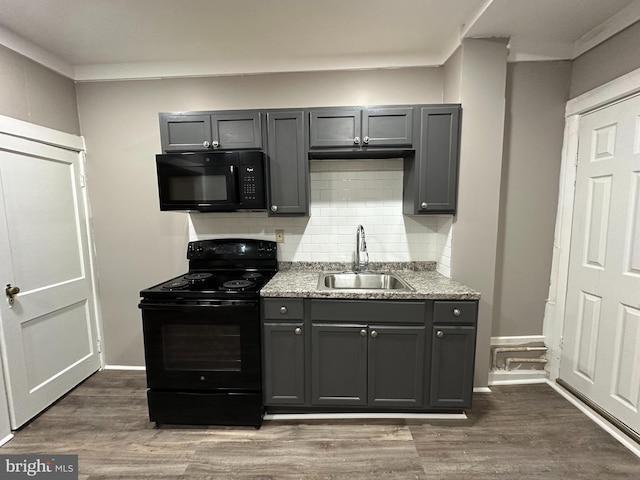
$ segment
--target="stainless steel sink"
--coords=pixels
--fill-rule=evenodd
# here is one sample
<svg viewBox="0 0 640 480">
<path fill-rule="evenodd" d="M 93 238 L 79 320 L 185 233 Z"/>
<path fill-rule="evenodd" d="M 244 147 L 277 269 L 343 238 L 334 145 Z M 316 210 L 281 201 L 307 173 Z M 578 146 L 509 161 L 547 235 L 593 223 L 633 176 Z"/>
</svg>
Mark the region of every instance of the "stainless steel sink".
<svg viewBox="0 0 640 480">
<path fill-rule="evenodd" d="M 414 289 L 397 275 L 389 272 L 321 272 L 319 276 L 318 289 L 325 290 L 342 290 L 346 289 L 353 290 L 386 290 L 399 292 L 402 291 L 414 291 Z"/>
</svg>

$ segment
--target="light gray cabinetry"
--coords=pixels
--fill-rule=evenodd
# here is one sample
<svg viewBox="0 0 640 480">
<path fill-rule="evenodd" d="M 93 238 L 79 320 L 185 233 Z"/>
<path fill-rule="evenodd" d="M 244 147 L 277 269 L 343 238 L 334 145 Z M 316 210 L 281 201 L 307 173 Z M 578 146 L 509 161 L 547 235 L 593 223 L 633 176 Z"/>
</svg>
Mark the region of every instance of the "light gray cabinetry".
<svg viewBox="0 0 640 480">
<path fill-rule="evenodd" d="M 308 176 L 308 161 L 306 157 L 304 121 L 304 111 L 270 111 L 266 113 L 268 138 L 267 143 L 267 155 L 269 167 L 269 184 L 268 195 L 270 216 L 304 215 L 308 213 Z"/>
<path fill-rule="evenodd" d="M 455 213 L 457 196 L 459 150 L 460 120 L 460 105 L 444 105 L 440 106 L 417 106 L 419 121 L 414 129 L 416 133 L 415 156 L 405 158 L 404 168 L 403 209 L 405 214 Z"/>
<path fill-rule="evenodd" d="M 159 114 L 162 151 L 167 152 L 183 152 L 206 151 L 214 149 L 226 150 L 237 149 L 262 149 L 262 132 L 260 111 L 254 110 L 245 111 L 197 112 L 177 113 L 163 113 Z"/>
<path fill-rule="evenodd" d="M 302 299 L 264 299 L 263 304 L 263 379 L 265 404 L 270 405 L 301 405 L 305 403 L 305 338 L 304 311 Z"/>
<path fill-rule="evenodd" d="M 383 107 L 363 108 L 349 107 L 328 109 L 322 108 L 311 110 L 309 114 L 309 149 L 336 148 L 366 149 L 372 147 L 404 147 L 408 148 L 412 147 L 413 124 L 413 106 L 403 107 Z"/>
<path fill-rule="evenodd" d="M 312 335 L 312 357 L 311 366 L 312 388 L 312 405 L 346 405 L 376 407 L 409 407 L 418 408 L 423 406 L 425 330 L 425 302 L 311 300 Z"/>
<path fill-rule="evenodd" d="M 477 311 L 477 301 L 435 301 L 434 306 L 431 357 L 430 394 L 430 406 L 435 407 L 467 408 L 471 406 L 473 388 Z"/>
</svg>

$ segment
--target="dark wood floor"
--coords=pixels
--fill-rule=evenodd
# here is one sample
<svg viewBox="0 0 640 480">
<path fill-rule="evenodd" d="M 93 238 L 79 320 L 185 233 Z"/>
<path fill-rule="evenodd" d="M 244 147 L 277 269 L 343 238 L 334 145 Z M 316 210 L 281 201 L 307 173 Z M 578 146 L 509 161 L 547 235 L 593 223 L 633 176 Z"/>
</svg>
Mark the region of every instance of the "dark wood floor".
<svg viewBox="0 0 640 480">
<path fill-rule="evenodd" d="M 249 478 L 412 479 L 613 479 L 640 478 L 640 460 L 588 419 L 547 385 L 493 387 L 491 394 L 477 394 L 468 420 L 383 420 L 282 422 L 266 421 L 261 429 L 213 427 L 154 428 L 147 418 L 144 374 L 140 372 L 104 371 L 96 374 L 20 431 L 1 449 L 1 453 L 70 453 L 79 455 L 79 478 L 87 480 L 110 479 L 244 479 Z"/>
</svg>

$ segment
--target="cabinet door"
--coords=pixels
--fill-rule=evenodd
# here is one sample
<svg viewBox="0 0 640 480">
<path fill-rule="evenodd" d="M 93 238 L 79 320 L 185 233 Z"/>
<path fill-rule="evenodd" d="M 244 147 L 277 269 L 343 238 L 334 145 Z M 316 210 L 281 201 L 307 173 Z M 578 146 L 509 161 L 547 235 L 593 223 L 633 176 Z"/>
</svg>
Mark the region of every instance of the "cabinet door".
<svg viewBox="0 0 640 480">
<path fill-rule="evenodd" d="M 395 407 L 421 407 L 423 401 L 425 330 L 425 326 L 390 326 L 370 325 L 369 330 L 368 357 L 368 402 L 370 406 Z"/>
<path fill-rule="evenodd" d="M 311 365 L 312 387 L 312 403 L 316 405 L 367 405 L 367 325 L 334 325 L 312 324 L 312 360 Z"/>
<path fill-rule="evenodd" d="M 262 148 L 262 143 L 260 111 L 247 111 L 246 112 L 226 113 L 219 113 L 211 115 L 212 129 L 213 134 L 212 138 L 212 142 L 219 142 L 216 148 L 223 149 L 257 149 Z"/>
<path fill-rule="evenodd" d="M 310 128 L 309 135 L 310 148 L 339 147 L 359 147 L 361 143 L 361 109 L 320 109 L 310 111 L 310 120 L 309 124 Z"/>
<path fill-rule="evenodd" d="M 363 111 L 362 122 L 362 140 L 363 146 L 397 146 L 412 147 L 413 117 L 413 107 L 395 107 L 393 108 L 377 108 L 367 109 Z"/>
<path fill-rule="evenodd" d="M 308 214 L 308 161 L 305 154 L 304 135 L 304 112 L 300 111 L 290 112 L 267 112 L 268 142 L 267 151 L 269 166 L 269 215 L 285 215 Z"/>
<path fill-rule="evenodd" d="M 430 407 L 449 407 L 466 408 L 470 407 L 473 388 L 473 375 L 475 352 L 475 326 L 467 326 L 433 325 L 430 395 Z"/>
<path fill-rule="evenodd" d="M 457 198 L 460 120 L 460 106 L 450 106 L 420 107 L 420 124 L 418 129 L 419 137 L 415 143 L 415 158 L 405 160 L 404 214 L 455 213 Z M 407 181 L 412 183 L 407 186 Z"/>
<path fill-rule="evenodd" d="M 264 378 L 265 403 L 269 405 L 290 404 L 304 404 L 304 332 L 303 322 L 298 323 L 265 323 L 263 327 L 264 339 Z"/>
<path fill-rule="evenodd" d="M 211 118 L 207 113 L 200 115 L 160 115 L 160 128 L 162 148 L 164 152 L 178 152 L 199 151 L 208 150 L 208 146 L 212 141 Z"/>
</svg>

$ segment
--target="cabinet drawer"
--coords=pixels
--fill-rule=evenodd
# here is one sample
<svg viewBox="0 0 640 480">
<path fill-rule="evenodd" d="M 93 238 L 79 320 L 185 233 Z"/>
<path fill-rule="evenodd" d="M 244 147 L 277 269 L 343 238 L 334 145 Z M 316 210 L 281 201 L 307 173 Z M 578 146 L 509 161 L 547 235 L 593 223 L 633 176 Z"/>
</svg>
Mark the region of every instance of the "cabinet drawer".
<svg viewBox="0 0 640 480">
<path fill-rule="evenodd" d="M 303 299 L 295 299 L 285 298 L 279 299 L 272 298 L 263 300 L 264 314 L 264 319 L 281 320 L 292 319 L 299 320 L 303 318 L 304 308 L 303 303 Z"/>
<path fill-rule="evenodd" d="M 311 304 L 311 318 L 315 321 L 342 321 L 368 323 L 380 323 L 425 324 L 425 302 L 417 302 L 380 301 L 370 300 L 359 301 L 344 300 L 313 300 Z"/>
<path fill-rule="evenodd" d="M 434 301 L 434 312 L 433 323 L 452 323 L 475 324 L 477 320 L 477 301 Z"/>
</svg>

